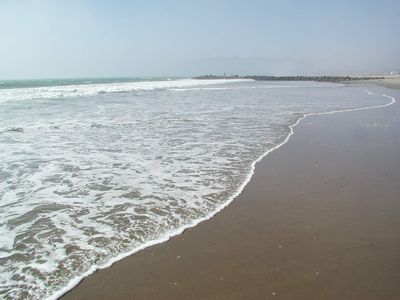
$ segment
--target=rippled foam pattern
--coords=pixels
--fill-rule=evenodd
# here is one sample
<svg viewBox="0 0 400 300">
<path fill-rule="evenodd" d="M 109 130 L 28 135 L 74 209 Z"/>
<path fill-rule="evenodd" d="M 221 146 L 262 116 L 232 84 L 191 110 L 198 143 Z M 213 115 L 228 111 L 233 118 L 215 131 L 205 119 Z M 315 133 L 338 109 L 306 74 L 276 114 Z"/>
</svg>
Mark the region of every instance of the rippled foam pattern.
<svg viewBox="0 0 400 300">
<path fill-rule="evenodd" d="M 363 92 L 362 88 L 323 83 L 296 83 L 280 82 L 171 80 L 152 82 L 97 84 L 5 89 L 0 90 L 0 292 L 0 298 L 47 298 L 68 286 L 78 277 L 95 266 L 102 266 L 120 254 L 132 251 L 152 241 L 159 239 L 214 213 L 232 196 L 248 177 L 253 163 L 269 149 L 283 141 L 289 133 L 290 128 L 303 114 L 377 105 L 388 101 L 384 98 Z"/>
</svg>

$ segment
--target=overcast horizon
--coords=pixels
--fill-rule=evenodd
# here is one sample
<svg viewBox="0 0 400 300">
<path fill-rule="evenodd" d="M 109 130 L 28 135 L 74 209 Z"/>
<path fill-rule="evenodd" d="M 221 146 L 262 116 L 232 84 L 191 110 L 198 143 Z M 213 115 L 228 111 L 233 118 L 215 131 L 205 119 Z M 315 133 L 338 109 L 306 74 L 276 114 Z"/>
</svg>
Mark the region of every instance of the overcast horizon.
<svg viewBox="0 0 400 300">
<path fill-rule="evenodd" d="M 187 1 L 173 1 L 169 2 L 155 1 L 141 3 L 134 1 L 52 1 L 17 1 L 3 0 L 0 4 L 0 79 L 15 79 L 111 77 L 155 77 L 160 76 L 183 77 L 210 74 L 269 75 L 379 75 L 400 70 L 400 1 L 337 1 L 333 2 L 311 1 L 302 2 L 287 0 L 276 3 L 272 1 L 204 1 L 200 3 Z"/>
</svg>

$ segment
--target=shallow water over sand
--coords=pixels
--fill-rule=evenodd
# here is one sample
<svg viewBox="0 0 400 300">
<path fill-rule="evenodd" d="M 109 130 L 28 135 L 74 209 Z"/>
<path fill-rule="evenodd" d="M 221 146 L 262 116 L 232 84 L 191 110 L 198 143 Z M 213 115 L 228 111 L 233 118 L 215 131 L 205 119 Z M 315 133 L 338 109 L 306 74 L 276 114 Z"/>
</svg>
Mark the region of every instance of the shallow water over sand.
<svg viewBox="0 0 400 300">
<path fill-rule="evenodd" d="M 252 173 L 252 163 L 270 149 L 285 140 L 293 124 L 304 114 L 378 105 L 389 101 L 385 98 L 364 92 L 362 87 L 310 82 L 229 82 L 188 80 L 184 81 L 159 81 L 155 83 L 99 85 L 47 87 L 0 90 L 0 215 L 2 222 L 0 228 L 0 296 L 6 298 L 45 298 L 71 284 L 71 280 L 92 269 L 106 264 L 119 255 L 130 252 L 151 242 L 170 235 L 212 214 L 231 198 Z"/>
</svg>

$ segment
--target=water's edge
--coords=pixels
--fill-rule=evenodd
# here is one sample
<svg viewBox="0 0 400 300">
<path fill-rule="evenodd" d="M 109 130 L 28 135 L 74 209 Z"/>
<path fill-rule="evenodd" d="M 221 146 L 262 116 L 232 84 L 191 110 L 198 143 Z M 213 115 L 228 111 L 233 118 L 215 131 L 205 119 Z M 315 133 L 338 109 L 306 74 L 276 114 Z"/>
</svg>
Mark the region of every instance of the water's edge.
<svg viewBox="0 0 400 300">
<path fill-rule="evenodd" d="M 170 232 L 165 236 L 155 240 L 150 241 L 125 253 L 123 253 L 111 259 L 105 264 L 98 266 L 92 266 L 88 271 L 73 279 L 63 288 L 46 299 L 49 300 L 54 300 L 58 299 L 73 289 L 85 278 L 93 274 L 98 270 L 104 269 L 112 266 L 116 262 L 144 249 L 167 241 L 173 237 L 181 234 L 186 230 L 195 226 L 202 222 L 210 219 L 234 201 L 243 191 L 255 173 L 256 164 L 270 153 L 278 149 L 289 141 L 290 137 L 294 134 L 294 128 L 304 119 L 309 116 L 316 115 L 322 115 L 364 110 L 388 107 L 396 103 L 396 99 L 393 97 L 382 93 L 382 97 L 390 99 L 390 102 L 380 105 L 370 106 L 358 108 L 338 110 L 329 112 L 311 113 L 307 113 L 300 116 L 295 123 L 289 126 L 289 132 L 285 139 L 280 143 L 268 150 L 253 162 L 249 173 L 246 178 L 233 195 L 231 196 L 212 213 L 202 218 L 195 220 L 191 223 L 184 226 L 176 230 Z M 374 94 L 367 90 L 363 90 L 370 95 Z"/>
</svg>

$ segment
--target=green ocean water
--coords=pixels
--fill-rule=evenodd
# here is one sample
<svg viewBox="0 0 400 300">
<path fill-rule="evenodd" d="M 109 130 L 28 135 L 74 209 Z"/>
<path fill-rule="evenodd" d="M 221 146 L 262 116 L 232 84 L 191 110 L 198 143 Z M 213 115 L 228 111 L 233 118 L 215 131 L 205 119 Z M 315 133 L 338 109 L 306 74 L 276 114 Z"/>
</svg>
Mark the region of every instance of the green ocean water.
<svg viewBox="0 0 400 300">
<path fill-rule="evenodd" d="M 81 85 L 94 84 L 101 84 L 124 83 L 146 81 L 161 81 L 171 79 L 181 79 L 174 77 L 117 77 L 93 78 L 89 77 L 87 78 L 70 78 L 48 79 L 29 79 L 7 80 L 0 80 L 0 89 L 21 88 L 47 87 L 56 86 Z"/>
</svg>

